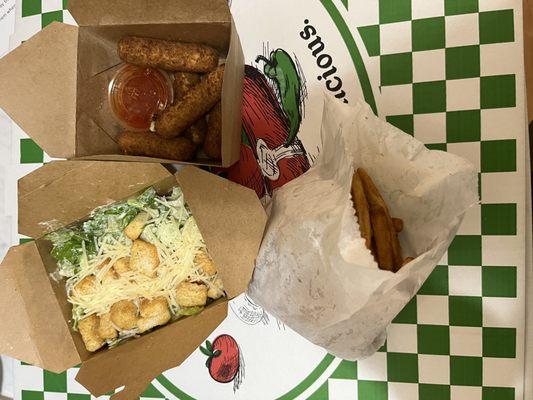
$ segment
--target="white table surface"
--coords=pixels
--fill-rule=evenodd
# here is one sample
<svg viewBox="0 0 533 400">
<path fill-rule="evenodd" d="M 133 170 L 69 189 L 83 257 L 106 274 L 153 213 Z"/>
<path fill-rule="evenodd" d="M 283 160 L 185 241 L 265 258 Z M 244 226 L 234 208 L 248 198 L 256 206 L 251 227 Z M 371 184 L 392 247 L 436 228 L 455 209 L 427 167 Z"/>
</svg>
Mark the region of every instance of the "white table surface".
<svg viewBox="0 0 533 400">
<path fill-rule="evenodd" d="M 15 0 L 0 0 L 0 56 L 8 51 L 9 45 L 9 38 L 13 31 L 15 18 Z M 4 396 L 13 397 L 13 361 L 10 357 L 0 356 L 0 394 Z M 3 129 L 9 127 L 10 122 L 6 115 L 0 111 L 0 169 L 4 168 L 3 162 L 9 158 L 3 156 L 9 149 L 1 138 L 6 138 L 10 135 Z M 3 257 L 8 247 L 8 242 L 5 238 L 6 233 L 3 229 L 0 233 L 0 257 Z M 4 196 L 0 196 L 0 223 L 4 221 L 5 216 L 4 211 Z M 3 182 L 0 181 L 0 187 L 3 194 Z"/>
<path fill-rule="evenodd" d="M 6 131 L 9 127 L 10 121 L 4 113 L 0 110 L 0 190 L 3 194 L 0 197 L 0 260 L 4 256 L 10 242 L 10 238 L 11 232 L 5 232 L 9 229 L 2 229 L 9 224 L 8 218 L 5 213 L 5 207 L 4 184 L 2 180 L 4 175 L 2 171 L 5 167 L 5 161 L 11 159 L 5 155 L 9 150 L 9 143 L 4 142 L 10 138 Z M 530 250 L 527 256 L 526 268 L 528 273 L 527 278 L 527 293 L 528 293 L 526 310 L 528 314 L 526 337 L 527 344 L 526 363 L 526 377 L 531 378 L 532 375 L 533 353 L 533 267 L 531 263 L 531 235 L 528 240 Z M 13 33 L 15 12 L 14 14 L 15 0 L 0 0 L 0 57 L 8 51 L 9 43 L 9 37 Z M 7 357 L 0 356 L 0 395 L 11 397 L 13 396 L 13 360 Z M 531 390 L 531 379 L 529 379 L 529 383 L 526 379 L 526 399 L 533 398 L 533 394 Z M 527 214 L 529 227 L 531 225 L 531 212 Z M 531 211 L 531 200 L 529 197 L 528 211 Z"/>
</svg>

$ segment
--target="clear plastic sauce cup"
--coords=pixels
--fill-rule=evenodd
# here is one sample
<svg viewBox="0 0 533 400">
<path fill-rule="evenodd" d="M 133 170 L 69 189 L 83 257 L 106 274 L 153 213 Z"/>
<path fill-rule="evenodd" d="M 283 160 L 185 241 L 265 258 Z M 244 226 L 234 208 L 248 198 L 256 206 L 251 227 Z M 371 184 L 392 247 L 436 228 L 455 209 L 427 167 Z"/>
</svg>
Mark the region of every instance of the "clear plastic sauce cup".
<svg viewBox="0 0 533 400">
<path fill-rule="evenodd" d="M 116 72 L 109 85 L 109 100 L 112 111 L 117 120 L 127 129 L 140 131 L 148 130 L 158 114 L 166 108 L 173 100 L 173 92 L 171 79 L 166 72 L 158 69 L 146 67 L 141 67 L 129 64 L 125 64 Z"/>
</svg>

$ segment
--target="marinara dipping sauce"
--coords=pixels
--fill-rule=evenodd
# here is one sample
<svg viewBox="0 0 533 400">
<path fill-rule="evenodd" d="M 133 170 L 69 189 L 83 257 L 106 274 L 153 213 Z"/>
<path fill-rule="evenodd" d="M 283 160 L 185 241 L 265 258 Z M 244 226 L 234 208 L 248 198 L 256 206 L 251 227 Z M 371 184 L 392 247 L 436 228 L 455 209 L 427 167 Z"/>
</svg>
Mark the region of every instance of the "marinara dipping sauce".
<svg viewBox="0 0 533 400">
<path fill-rule="evenodd" d="M 111 81 L 109 87 L 109 100 L 111 108 L 115 116 L 125 127 L 135 130 L 148 130 L 156 115 L 167 107 L 173 100 L 173 94 L 172 83 L 167 73 L 161 70 L 147 67 L 141 67 L 130 64 L 124 64 L 117 72 Z"/>
</svg>

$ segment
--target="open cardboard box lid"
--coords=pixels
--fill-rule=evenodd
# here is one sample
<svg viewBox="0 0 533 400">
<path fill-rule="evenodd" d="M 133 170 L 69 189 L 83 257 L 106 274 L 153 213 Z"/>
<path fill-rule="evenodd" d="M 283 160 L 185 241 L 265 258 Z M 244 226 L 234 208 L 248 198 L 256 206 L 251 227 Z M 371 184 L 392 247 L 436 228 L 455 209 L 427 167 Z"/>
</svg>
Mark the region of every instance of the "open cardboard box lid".
<svg viewBox="0 0 533 400">
<path fill-rule="evenodd" d="M 48 232 L 83 219 L 97 206 L 114 202 L 139 193 L 151 185 L 164 193 L 177 184 L 181 187 L 224 283 L 228 298 L 214 302 L 198 315 L 182 319 L 112 349 L 89 353 L 84 348 L 78 333 L 74 332 L 69 325 L 70 307 L 66 301 L 63 285 L 50 279 L 49 274 L 56 265 L 49 253 L 50 246 L 48 241 L 40 239 L 11 248 L 0 267 L 0 319 L 11 322 L 0 331 L 0 353 L 5 354 L 52 371 L 59 372 L 82 362 L 77 378 L 95 397 L 121 386 L 127 387 L 116 398 L 133 398 L 139 395 L 151 381 L 162 372 L 179 364 L 217 327 L 227 314 L 227 301 L 245 291 L 250 279 L 266 221 L 266 215 L 256 194 L 251 190 L 194 167 L 185 167 L 174 176 L 159 164 L 91 161 L 56 161 L 45 165 L 19 180 L 19 232 L 37 238 Z"/>
<path fill-rule="evenodd" d="M 88 159 L 164 163 L 187 163 L 174 160 L 118 154 L 118 145 L 113 137 L 118 126 L 116 122 L 103 127 L 100 120 L 88 115 L 82 107 L 93 107 L 92 113 L 109 114 L 109 120 L 113 119 L 107 104 L 107 93 L 100 93 L 107 85 L 111 67 L 121 63 L 111 42 L 97 37 L 112 28 L 117 29 L 125 35 L 132 34 L 155 37 L 165 37 L 171 28 L 183 23 L 180 33 L 193 42 L 196 35 L 194 25 L 204 33 L 197 36 L 205 38 L 205 25 L 228 27 L 225 31 L 231 33 L 224 78 L 222 102 L 223 116 L 222 161 L 197 160 L 191 164 L 229 166 L 238 160 L 240 154 L 242 81 L 244 73 L 244 60 L 241 47 L 226 0 L 159 0 L 155 2 L 140 0 L 70 0 L 68 8 L 80 27 L 54 22 L 2 58 L 0 62 L 0 81 L 3 89 L 0 98 L 0 107 L 51 157 L 74 159 Z M 94 58 L 94 65 L 101 65 L 101 69 L 86 76 L 87 57 Z M 91 80 L 84 84 L 84 79 L 105 80 L 103 87 L 95 87 Z M 216 30 L 209 36 L 216 42 L 221 42 Z M 98 32 L 95 37 L 83 33 L 97 28 Z M 92 86 L 97 93 L 86 94 L 87 88 Z M 92 150 L 94 140 L 101 143 Z M 104 105 L 98 105 L 101 100 Z"/>
<path fill-rule="evenodd" d="M 80 26 L 131 25 L 173 23 L 217 22 L 224 23 L 230 22 L 231 18 L 227 0 L 160 0 L 156 1 L 136 0 L 68 0 L 68 10 Z"/>
</svg>

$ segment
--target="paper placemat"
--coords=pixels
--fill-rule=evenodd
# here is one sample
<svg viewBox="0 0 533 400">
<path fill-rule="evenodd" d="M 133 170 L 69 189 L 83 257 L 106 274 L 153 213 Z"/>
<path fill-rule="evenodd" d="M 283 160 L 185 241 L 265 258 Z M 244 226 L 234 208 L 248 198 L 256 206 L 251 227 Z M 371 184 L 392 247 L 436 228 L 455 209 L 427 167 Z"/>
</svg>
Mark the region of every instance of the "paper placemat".
<svg viewBox="0 0 533 400">
<path fill-rule="evenodd" d="M 277 170 L 262 159 L 243 168 L 244 178 L 253 176 L 259 166 L 263 177 L 253 186 L 264 194 L 279 185 L 276 170 L 286 181 L 306 169 L 304 158 L 311 162 L 318 156 L 322 93 L 327 90 L 343 101 L 363 97 L 380 116 L 433 148 L 463 155 L 478 167 L 481 204 L 470 211 L 448 253 L 414 299 L 393 321 L 386 345 L 374 356 L 356 363 L 336 359 L 301 338 L 243 296 L 233 301 L 227 320 L 209 337 L 212 342 L 222 333 L 233 336 L 244 359 L 244 376 L 240 385 L 217 383 L 204 365 L 206 357 L 198 350 L 181 366 L 161 374 L 142 398 L 210 399 L 214 394 L 221 399 L 315 399 L 414 400 L 418 399 L 491 400 L 523 400 L 525 273 L 525 113 L 521 2 L 517 0 L 357 0 L 270 1 L 234 0 L 231 8 L 240 34 L 250 79 L 262 74 L 263 62 L 255 59 L 279 48 L 289 54 L 296 67 L 303 100 L 301 125 L 289 151 L 280 155 L 276 147 L 269 150 L 276 160 Z M 15 371 L 16 399 L 89 399 L 87 392 L 74 380 L 75 368 L 59 375 L 17 363 Z M 16 180 L 49 159 L 16 125 L 12 130 L 11 165 L 5 166 L 6 218 L 11 218 L 11 243 L 21 240 L 16 231 Z M 19 0 L 13 46 L 18 44 L 54 20 L 73 22 L 61 0 Z M 245 150 L 255 157 L 256 150 L 249 147 Z"/>
</svg>

